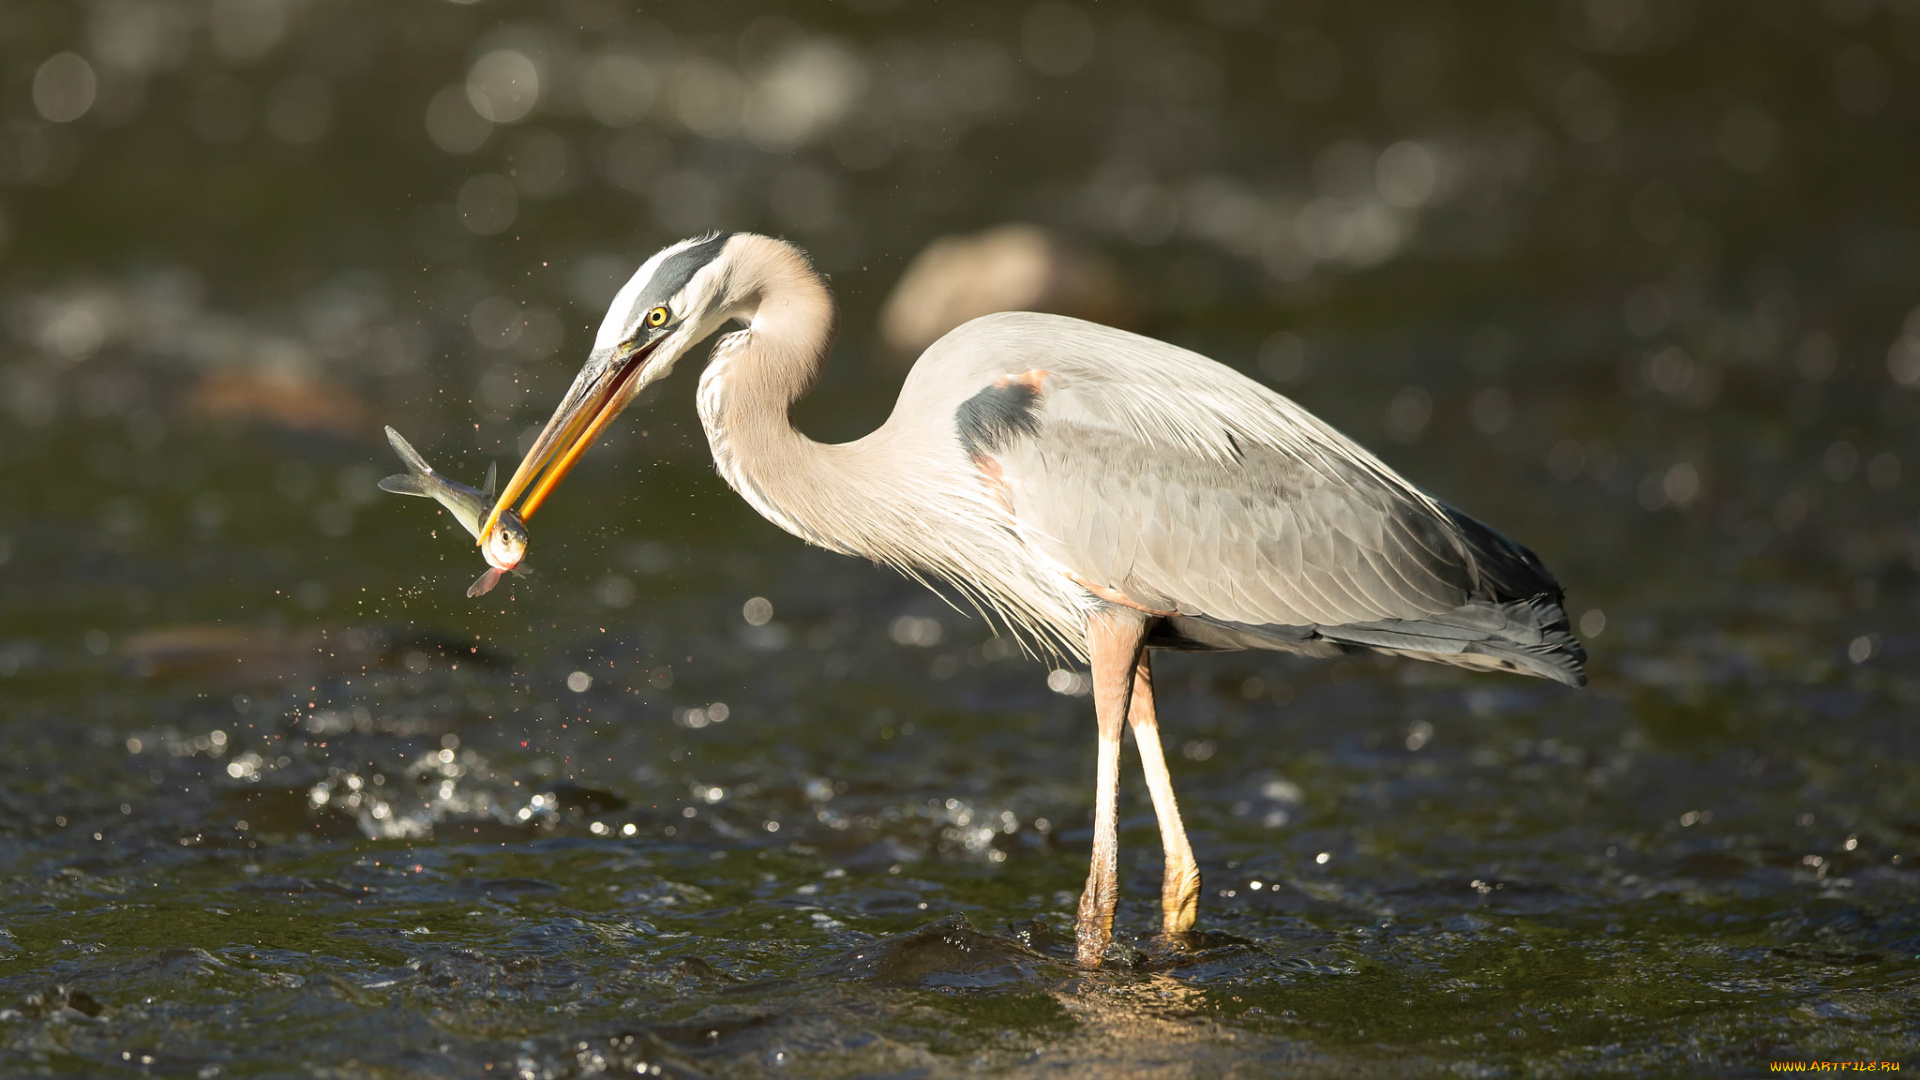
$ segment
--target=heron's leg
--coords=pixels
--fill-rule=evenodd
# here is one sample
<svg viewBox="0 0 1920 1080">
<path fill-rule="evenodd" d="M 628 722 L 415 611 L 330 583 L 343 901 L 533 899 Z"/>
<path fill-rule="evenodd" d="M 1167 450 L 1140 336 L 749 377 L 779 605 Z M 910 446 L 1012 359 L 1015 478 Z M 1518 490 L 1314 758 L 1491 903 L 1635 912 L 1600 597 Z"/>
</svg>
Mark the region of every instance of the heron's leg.
<svg viewBox="0 0 1920 1080">
<path fill-rule="evenodd" d="M 1117 793 L 1121 736 L 1129 708 L 1135 666 L 1142 651 L 1146 622 L 1140 612 L 1114 607 L 1093 615 L 1088 623 L 1093 689 L 1098 720 L 1099 740 L 1095 829 L 1089 875 L 1080 901 L 1076 926 L 1076 959 L 1082 967 L 1097 967 L 1111 938 L 1113 917 L 1118 895 L 1117 864 Z"/>
<path fill-rule="evenodd" d="M 1143 769 L 1160 828 L 1165 860 L 1162 892 L 1163 928 L 1167 934 L 1185 933 L 1195 924 L 1202 879 L 1182 821 L 1159 738 L 1155 700 L 1148 652 L 1142 649 L 1135 669 L 1128 717 L 1142 761 Z"/>
</svg>

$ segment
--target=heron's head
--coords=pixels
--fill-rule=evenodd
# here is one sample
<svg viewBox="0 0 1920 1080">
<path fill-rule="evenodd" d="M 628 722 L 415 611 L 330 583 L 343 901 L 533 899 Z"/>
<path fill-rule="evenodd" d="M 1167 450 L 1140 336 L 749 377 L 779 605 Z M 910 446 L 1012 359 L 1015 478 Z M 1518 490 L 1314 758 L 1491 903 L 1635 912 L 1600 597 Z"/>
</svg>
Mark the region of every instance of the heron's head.
<svg viewBox="0 0 1920 1080">
<path fill-rule="evenodd" d="M 503 525 L 502 516 L 525 491 L 528 495 L 518 514 L 528 519 L 603 430 L 645 387 L 667 375 L 680 357 L 732 317 L 727 252 L 732 234 L 718 233 L 673 244 L 651 257 L 617 293 L 598 332 L 592 353 L 574 383 L 501 493 L 479 535 L 482 548 Z"/>
</svg>

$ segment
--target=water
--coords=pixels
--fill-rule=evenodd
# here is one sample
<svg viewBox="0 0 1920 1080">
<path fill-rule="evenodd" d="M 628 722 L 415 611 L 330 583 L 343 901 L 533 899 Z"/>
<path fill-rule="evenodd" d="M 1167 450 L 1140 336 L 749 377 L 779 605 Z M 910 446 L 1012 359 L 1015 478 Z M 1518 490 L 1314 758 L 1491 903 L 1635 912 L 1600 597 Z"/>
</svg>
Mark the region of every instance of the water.
<svg viewBox="0 0 1920 1080">
<path fill-rule="evenodd" d="M 1905 357 L 1920 261 L 1907 210 L 1917 26 L 1907 6 L 1492 9 L 1213 3 L 1152 9 L 867 4 L 798 12 L 572 5 L 14 5 L 5 16 L 4 222 L 0 555 L 0 1060 L 9 1074 L 684 1076 L 1754 1074 L 1774 1060 L 1912 1061 L 1920 1038 L 1915 726 L 1916 372 Z M 448 518 L 371 486 L 396 466 L 377 433 L 389 421 L 458 479 L 513 460 L 582 357 L 609 285 L 661 242 L 713 224 L 783 230 L 813 248 L 847 307 L 841 348 L 801 423 L 824 438 L 855 435 L 883 417 L 900 375 L 871 343 L 877 305 L 909 255 L 938 232 L 1038 219 L 1113 254 L 1142 327 L 1262 374 L 1443 497 L 1527 541 L 1558 572 L 1593 656 L 1587 691 L 1362 658 L 1163 657 L 1158 684 L 1175 779 L 1206 879 L 1198 934 L 1157 940 L 1158 834 L 1130 756 L 1123 784 L 1120 952 L 1097 974 L 1069 963 L 1072 907 L 1086 870 L 1094 747 L 1089 699 L 909 582 L 800 545 L 758 518 L 712 475 L 683 374 L 640 405 L 539 516 L 526 579 L 468 602 L 479 560 Z M 70 48 L 88 59 L 96 90 L 82 118 L 56 122 L 76 92 L 47 58 Z M 517 55 L 543 87 L 519 121 L 477 124 L 473 101 L 510 116 Z"/>
</svg>

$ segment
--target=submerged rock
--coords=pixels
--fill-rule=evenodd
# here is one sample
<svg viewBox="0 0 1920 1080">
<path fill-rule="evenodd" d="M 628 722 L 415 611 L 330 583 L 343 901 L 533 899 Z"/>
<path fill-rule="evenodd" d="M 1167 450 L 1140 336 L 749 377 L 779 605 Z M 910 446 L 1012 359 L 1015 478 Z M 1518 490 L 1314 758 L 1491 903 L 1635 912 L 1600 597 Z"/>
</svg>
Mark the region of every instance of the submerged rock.
<svg viewBox="0 0 1920 1080">
<path fill-rule="evenodd" d="M 880 317 L 881 338 L 889 351 L 908 361 L 950 330 L 974 318 L 1003 311 L 1036 311 L 1077 317 L 1127 329 L 1133 325 L 1132 310 L 1118 272 L 1103 255 L 1080 248 L 1052 232 L 1033 225 L 1009 223 L 973 235 L 939 237 L 913 259 L 887 300 Z"/>
<path fill-rule="evenodd" d="M 848 957 L 846 971 L 853 977 L 887 985 L 949 990 L 978 990 L 1020 985 L 1045 985 L 1066 974 L 1060 965 L 1013 939 L 977 931 L 964 915 L 956 914 L 924 928 L 862 946 Z"/>
<path fill-rule="evenodd" d="M 320 677 L 363 674 L 377 670 L 403 670 L 417 675 L 435 667 L 464 664 L 493 669 L 511 666 L 512 658 L 503 652 L 430 629 L 390 629 L 378 627 L 309 627 L 293 632 L 267 625 L 198 623 L 154 626 L 127 635 L 115 647 L 131 674 L 150 679 L 198 682 L 224 688 L 263 683 L 296 683 Z"/>
<path fill-rule="evenodd" d="M 192 389 L 187 399 L 190 412 L 215 420 L 233 423 L 262 423 L 301 431 L 323 433 L 348 438 L 363 438 L 372 431 L 371 411 L 361 399 L 345 386 L 298 374 L 233 367 L 211 372 Z"/>
<path fill-rule="evenodd" d="M 27 995 L 12 1008 L 0 1010 L 0 1019 L 7 1019 L 9 1015 L 39 1019 L 81 1020 L 99 1018 L 106 1009 L 86 991 L 62 986 L 55 986 L 48 990 Z"/>
</svg>

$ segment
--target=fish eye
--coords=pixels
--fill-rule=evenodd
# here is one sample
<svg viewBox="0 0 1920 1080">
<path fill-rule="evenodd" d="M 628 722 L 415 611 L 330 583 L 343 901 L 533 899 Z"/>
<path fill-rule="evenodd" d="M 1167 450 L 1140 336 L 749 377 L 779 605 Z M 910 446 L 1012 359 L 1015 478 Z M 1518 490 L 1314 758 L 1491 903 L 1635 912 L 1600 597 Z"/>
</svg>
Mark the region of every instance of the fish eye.
<svg viewBox="0 0 1920 1080">
<path fill-rule="evenodd" d="M 657 328 L 665 325 L 669 318 L 669 310 L 663 306 L 653 308 L 647 314 L 645 320 L 647 326 L 651 328 Z"/>
<path fill-rule="evenodd" d="M 502 561 L 510 564 L 518 562 L 523 556 L 528 545 L 528 536 L 524 528 L 516 522 L 503 520 L 500 526 L 489 538 L 489 550 Z"/>
</svg>

